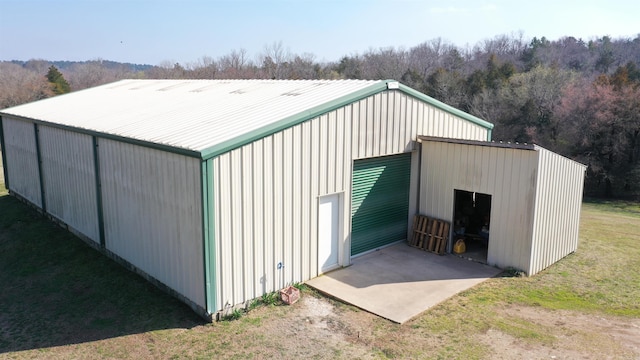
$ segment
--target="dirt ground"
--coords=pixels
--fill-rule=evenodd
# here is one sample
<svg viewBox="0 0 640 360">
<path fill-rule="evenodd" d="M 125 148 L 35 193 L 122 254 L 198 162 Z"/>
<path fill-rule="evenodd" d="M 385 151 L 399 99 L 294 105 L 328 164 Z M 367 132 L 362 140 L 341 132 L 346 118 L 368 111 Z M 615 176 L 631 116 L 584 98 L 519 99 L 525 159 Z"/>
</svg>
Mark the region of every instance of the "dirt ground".
<svg viewBox="0 0 640 360">
<path fill-rule="evenodd" d="M 381 357 L 398 358 L 411 357 L 390 345 L 395 338 L 402 339 L 402 346 L 409 346 L 423 349 L 422 354 L 427 358 L 439 358 L 437 348 L 444 345 L 442 339 L 424 334 L 427 330 L 418 329 L 412 325 L 413 320 L 401 325 L 392 324 L 371 314 L 339 304 L 325 298 L 305 296 L 278 320 L 265 323 L 255 330 L 268 334 L 283 347 L 291 350 L 291 358 L 377 358 Z M 548 329 L 548 340 L 517 338 L 496 329 L 491 329 L 473 339 L 488 348 L 485 358 L 490 359 L 640 359 L 640 319 L 631 319 L 587 315 L 565 311 L 552 311 L 539 308 L 510 305 L 502 311 L 516 322 L 529 322 Z M 390 338 L 378 338 L 376 329 L 391 329 L 394 336 Z M 248 317 L 260 317 L 260 313 L 269 309 L 257 309 L 255 313 L 248 313 Z M 268 358 L 277 353 L 266 352 L 261 354 Z"/>
<path fill-rule="evenodd" d="M 395 324 L 366 312 L 312 293 L 307 293 L 293 306 L 262 306 L 252 310 L 237 320 L 206 324 L 196 324 L 192 327 L 168 329 L 38 349 L 0 354 L 0 358 L 23 359 L 63 359 L 134 358 L 138 359 L 201 358 L 266 359 L 276 358 L 299 359 L 475 359 L 640 359 L 640 319 L 633 319 L 594 315 L 565 311 L 553 311 L 529 306 L 511 305 L 499 309 L 499 317 L 524 326 L 525 331 L 516 337 L 491 326 L 483 331 L 470 331 L 464 345 L 447 338 L 460 332 L 463 327 L 448 333 L 429 328 L 430 311 L 434 312 L 433 317 L 442 315 L 443 310 L 435 308 L 402 325 Z M 543 336 L 528 336 L 526 326 L 546 329 Z M 458 301 L 454 297 L 449 303 Z"/>
</svg>

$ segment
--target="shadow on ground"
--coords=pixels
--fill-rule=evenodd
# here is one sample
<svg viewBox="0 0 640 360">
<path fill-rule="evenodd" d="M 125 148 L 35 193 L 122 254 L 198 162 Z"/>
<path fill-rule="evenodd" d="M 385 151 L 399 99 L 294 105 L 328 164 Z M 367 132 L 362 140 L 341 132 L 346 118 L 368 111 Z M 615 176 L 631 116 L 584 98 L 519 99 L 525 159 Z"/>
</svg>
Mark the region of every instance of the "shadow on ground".
<svg viewBox="0 0 640 360">
<path fill-rule="evenodd" d="M 162 329 L 189 328 L 203 324 L 203 320 L 196 315 L 190 308 L 104 256 L 65 230 L 52 223 L 24 204 L 9 196 L 0 196 L 0 353 L 81 343 Z"/>
</svg>

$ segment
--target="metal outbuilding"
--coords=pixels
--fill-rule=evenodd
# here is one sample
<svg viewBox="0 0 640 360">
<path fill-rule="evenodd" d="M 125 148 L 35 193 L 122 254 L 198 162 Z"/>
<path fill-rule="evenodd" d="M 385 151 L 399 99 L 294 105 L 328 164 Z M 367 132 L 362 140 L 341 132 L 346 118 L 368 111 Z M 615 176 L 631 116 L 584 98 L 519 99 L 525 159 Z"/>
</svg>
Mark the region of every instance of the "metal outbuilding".
<svg viewBox="0 0 640 360">
<path fill-rule="evenodd" d="M 584 176 L 587 167 L 536 145 L 526 144 L 511 144 L 420 136 L 418 141 L 422 143 L 420 203 L 418 211 L 454 223 L 455 211 L 455 191 L 461 191 L 483 195 L 491 198 L 490 210 L 485 213 L 491 219 L 486 258 L 486 263 L 503 268 L 513 267 L 532 275 L 544 269 L 577 249 L 580 214 Z"/>
<path fill-rule="evenodd" d="M 0 124 L 5 182 L 11 194 L 29 202 L 97 248 L 174 294 L 206 318 L 294 282 L 306 281 L 328 271 L 349 265 L 353 256 L 407 239 L 413 215 L 419 212 L 444 219 L 453 219 L 452 190 L 487 192 L 497 199 L 508 189 L 507 200 L 499 202 L 500 210 L 493 210 L 488 262 L 501 267 L 515 266 L 533 275 L 576 248 L 584 168 L 542 148 L 520 149 L 523 153 L 502 155 L 500 147 L 488 146 L 493 125 L 435 100 L 395 81 L 327 80 L 124 80 L 113 83 L 2 110 Z M 500 216 L 516 216 L 527 231 L 497 230 Z M 468 140 L 472 145 L 454 142 Z"/>
</svg>

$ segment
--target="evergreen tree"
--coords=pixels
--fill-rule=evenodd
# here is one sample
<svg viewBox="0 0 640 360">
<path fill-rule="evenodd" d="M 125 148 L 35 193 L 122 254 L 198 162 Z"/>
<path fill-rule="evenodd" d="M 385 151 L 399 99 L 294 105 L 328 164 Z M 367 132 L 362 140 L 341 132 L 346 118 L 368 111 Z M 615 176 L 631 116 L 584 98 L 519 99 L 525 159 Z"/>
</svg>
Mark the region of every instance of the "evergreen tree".
<svg viewBox="0 0 640 360">
<path fill-rule="evenodd" d="M 68 93 L 71 91 L 70 86 L 64 78 L 62 74 L 56 67 L 52 65 L 49 68 L 48 72 L 46 76 L 48 80 L 52 87 L 53 92 L 57 95 Z"/>
</svg>

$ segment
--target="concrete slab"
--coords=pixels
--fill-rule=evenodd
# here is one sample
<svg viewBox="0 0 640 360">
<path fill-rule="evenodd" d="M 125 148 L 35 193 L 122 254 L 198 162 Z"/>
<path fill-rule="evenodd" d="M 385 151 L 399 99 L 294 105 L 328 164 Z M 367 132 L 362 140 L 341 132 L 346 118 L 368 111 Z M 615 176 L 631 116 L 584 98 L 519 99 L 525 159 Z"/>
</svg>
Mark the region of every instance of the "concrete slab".
<svg viewBox="0 0 640 360">
<path fill-rule="evenodd" d="M 345 302 L 395 322 L 402 323 L 460 292 L 499 274 L 499 269 L 451 255 L 440 256 L 413 248 L 403 242 L 353 259 L 352 265 L 307 281 L 308 285 Z"/>
</svg>

